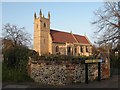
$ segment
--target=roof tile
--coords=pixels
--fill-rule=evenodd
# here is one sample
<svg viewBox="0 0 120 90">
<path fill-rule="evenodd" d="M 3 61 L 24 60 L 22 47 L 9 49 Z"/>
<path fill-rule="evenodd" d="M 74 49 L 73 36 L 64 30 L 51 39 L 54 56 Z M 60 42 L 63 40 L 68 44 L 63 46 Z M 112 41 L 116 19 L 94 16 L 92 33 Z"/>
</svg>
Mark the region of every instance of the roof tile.
<svg viewBox="0 0 120 90">
<path fill-rule="evenodd" d="M 90 44 L 89 41 L 86 38 L 85 36 L 77 35 L 77 34 L 72 34 L 67 32 L 62 32 L 62 31 L 52 30 L 51 28 L 50 32 L 52 39 L 53 42 L 58 42 L 58 43 L 66 43 L 67 42 L 67 43 L 78 43 L 76 41 L 77 40 L 79 43 L 82 43 L 82 44 Z M 73 37 L 73 35 L 75 36 Z M 77 39 L 75 40 L 75 38 Z M 74 37 L 76 37 L 74 38 Z"/>
<path fill-rule="evenodd" d="M 84 36 L 74 34 L 75 37 L 79 43 L 88 44 L 90 44 L 86 37 Z"/>
</svg>

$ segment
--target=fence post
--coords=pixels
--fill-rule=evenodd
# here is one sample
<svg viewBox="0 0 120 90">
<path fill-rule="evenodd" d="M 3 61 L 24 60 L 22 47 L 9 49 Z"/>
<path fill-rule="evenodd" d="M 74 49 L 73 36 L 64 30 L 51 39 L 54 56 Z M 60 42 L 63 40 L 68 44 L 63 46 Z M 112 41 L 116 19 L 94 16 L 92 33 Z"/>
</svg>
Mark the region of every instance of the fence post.
<svg viewBox="0 0 120 90">
<path fill-rule="evenodd" d="M 98 62 L 98 81 L 101 81 L 101 62 Z"/>
<path fill-rule="evenodd" d="M 87 85 L 88 83 L 88 63 L 85 63 L 85 81 Z"/>
</svg>

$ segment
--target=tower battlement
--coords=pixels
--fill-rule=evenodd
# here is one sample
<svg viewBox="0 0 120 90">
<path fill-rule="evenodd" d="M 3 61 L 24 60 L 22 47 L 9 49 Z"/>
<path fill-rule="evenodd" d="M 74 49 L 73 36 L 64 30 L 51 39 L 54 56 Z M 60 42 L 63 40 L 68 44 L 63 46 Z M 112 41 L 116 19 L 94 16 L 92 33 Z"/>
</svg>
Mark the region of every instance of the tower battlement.
<svg viewBox="0 0 120 90">
<path fill-rule="evenodd" d="M 41 8 L 40 10 L 38 18 L 35 11 L 34 15 L 34 19 L 42 19 L 42 18 L 46 19 L 50 19 L 50 12 L 48 12 L 48 17 L 47 18 L 43 15 L 45 14 L 42 14 Z"/>
</svg>

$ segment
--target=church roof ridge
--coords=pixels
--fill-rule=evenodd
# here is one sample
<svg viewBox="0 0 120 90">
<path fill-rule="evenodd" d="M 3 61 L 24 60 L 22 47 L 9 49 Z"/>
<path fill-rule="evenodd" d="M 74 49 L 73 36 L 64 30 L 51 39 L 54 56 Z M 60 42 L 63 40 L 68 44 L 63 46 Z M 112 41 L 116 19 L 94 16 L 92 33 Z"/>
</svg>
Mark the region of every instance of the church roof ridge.
<svg viewBox="0 0 120 90">
<path fill-rule="evenodd" d="M 69 32 L 67 32 L 56 29 L 50 29 L 50 30 L 58 32 L 67 33 L 72 34 Z"/>
<path fill-rule="evenodd" d="M 80 36 L 86 37 L 84 35 L 80 35 L 75 33 L 65 32 L 67 31 L 62 31 L 58 29 L 49 29 L 57 32 L 67 33 Z"/>
</svg>

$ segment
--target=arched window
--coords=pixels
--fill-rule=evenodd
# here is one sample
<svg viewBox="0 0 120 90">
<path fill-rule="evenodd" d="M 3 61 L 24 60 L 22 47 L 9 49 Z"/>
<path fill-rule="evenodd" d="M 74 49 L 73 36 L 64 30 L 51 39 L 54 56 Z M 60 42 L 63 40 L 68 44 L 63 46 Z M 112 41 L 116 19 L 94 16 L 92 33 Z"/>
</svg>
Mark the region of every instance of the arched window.
<svg viewBox="0 0 120 90">
<path fill-rule="evenodd" d="M 56 52 L 59 52 L 59 48 L 60 47 L 56 46 Z"/>
<path fill-rule="evenodd" d="M 67 52 L 70 53 L 71 51 L 71 47 L 68 47 Z"/>
<path fill-rule="evenodd" d="M 80 46 L 80 51 L 83 52 L 83 48 L 84 47 Z"/>
<path fill-rule="evenodd" d="M 46 23 L 44 23 L 44 28 L 46 28 Z"/>
<path fill-rule="evenodd" d="M 75 49 L 75 53 L 77 53 L 77 48 L 75 47 L 74 51 Z"/>
<path fill-rule="evenodd" d="M 89 52 L 88 46 L 86 46 L 86 52 Z"/>
</svg>

